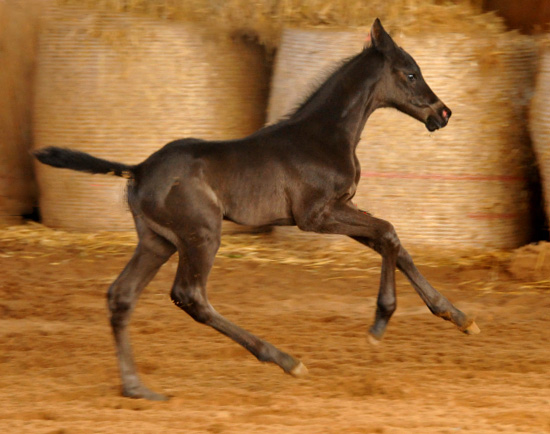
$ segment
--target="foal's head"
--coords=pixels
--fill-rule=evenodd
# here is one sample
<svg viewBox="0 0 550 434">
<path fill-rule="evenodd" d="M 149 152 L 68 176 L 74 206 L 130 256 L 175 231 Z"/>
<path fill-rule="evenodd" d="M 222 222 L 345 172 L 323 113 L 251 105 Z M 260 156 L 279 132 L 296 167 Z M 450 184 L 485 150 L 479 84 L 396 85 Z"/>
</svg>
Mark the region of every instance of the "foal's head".
<svg viewBox="0 0 550 434">
<path fill-rule="evenodd" d="M 424 123 L 430 132 L 446 126 L 451 115 L 451 111 L 434 93 L 426 83 L 419 67 L 411 56 L 395 43 L 391 37 L 384 29 L 377 18 L 372 27 L 370 37 L 371 47 L 383 56 L 385 69 L 379 86 L 381 105 L 395 108 Z"/>
</svg>

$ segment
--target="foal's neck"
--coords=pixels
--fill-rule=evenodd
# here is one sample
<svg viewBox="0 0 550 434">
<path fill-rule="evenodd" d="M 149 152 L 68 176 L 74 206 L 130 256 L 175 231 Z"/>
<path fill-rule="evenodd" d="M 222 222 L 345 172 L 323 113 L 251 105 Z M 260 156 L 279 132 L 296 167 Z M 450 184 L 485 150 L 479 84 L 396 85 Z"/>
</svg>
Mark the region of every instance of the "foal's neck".
<svg viewBox="0 0 550 434">
<path fill-rule="evenodd" d="M 368 48 L 345 63 L 336 71 L 299 107 L 289 120 L 301 123 L 306 128 L 318 131 L 329 140 L 335 141 L 340 146 L 350 147 L 354 152 L 369 115 L 379 106 L 376 94 L 376 87 L 383 71 L 384 61 L 381 55 L 372 48 Z"/>
</svg>

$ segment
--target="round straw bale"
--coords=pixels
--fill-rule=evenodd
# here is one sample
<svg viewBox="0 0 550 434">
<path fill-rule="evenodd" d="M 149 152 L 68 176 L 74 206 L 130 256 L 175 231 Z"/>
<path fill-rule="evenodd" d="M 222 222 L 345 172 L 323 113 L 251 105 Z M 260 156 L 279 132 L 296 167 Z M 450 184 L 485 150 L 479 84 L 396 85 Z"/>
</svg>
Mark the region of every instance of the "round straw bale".
<svg viewBox="0 0 550 434">
<path fill-rule="evenodd" d="M 208 139 L 229 139 L 247 135 L 263 125 L 268 88 L 268 72 L 262 50 L 257 46 L 244 41 L 215 36 L 190 23 L 176 23 L 144 17 L 69 7 L 56 7 L 45 13 L 40 42 L 34 116 L 35 124 L 35 147 L 58 146 L 80 150 L 102 158 L 134 164 L 141 161 L 169 141 L 185 137 L 196 137 Z M 40 206 L 44 224 L 53 227 L 87 231 L 132 229 L 133 223 L 125 202 L 125 179 L 68 171 L 37 164 L 37 178 L 40 190 Z"/>
<path fill-rule="evenodd" d="M 33 1 L 23 4 L 17 0 L 0 0 L 0 197 L 0 224 L 12 224 L 19 221 L 21 215 L 31 211 L 34 201 L 35 192 L 31 158 L 28 152 L 31 140 L 31 125 L 32 77 L 34 65 L 36 42 L 36 27 L 39 5 Z"/>
<path fill-rule="evenodd" d="M 550 219 L 550 125 L 549 121 L 550 113 L 550 37 L 545 37 L 541 42 L 540 49 L 539 66 L 536 84 L 535 93 L 531 103 L 529 126 L 534 149 L 541 178 L 545 205 L 546 216 Z"/>
<path fill-rule="evenodd" d="M 395 110 L 386 109 L 375 112 L 368 121 L 357 149 L 357 154 L 362 165 L 362 177 L 354 200 L 359 207 L 393 223 L 401 239 L 408 245 L 438 245 L 452 249 L 485 248 L 514 248 L 530 241 L 530 196 L 527 177 L 532 166 L 525 125 L 525 111 L 532 90 L 536 55 L 534 43 L 530 38 L 511 33 L 489 34 L 451 32 L 407 35 L 401 34 L 393 38 L 410 53 L 421 67 L 427 82 L 438 96 L 454 111 L 448 127 L 430 135 L 421 123 Z M 366 32 L 307 29 L 285 29 L 277 55 L 267 118 L 272 122 L 291 111 L 342 59 L 358 52 L 363 46 Z"/>
</svg>

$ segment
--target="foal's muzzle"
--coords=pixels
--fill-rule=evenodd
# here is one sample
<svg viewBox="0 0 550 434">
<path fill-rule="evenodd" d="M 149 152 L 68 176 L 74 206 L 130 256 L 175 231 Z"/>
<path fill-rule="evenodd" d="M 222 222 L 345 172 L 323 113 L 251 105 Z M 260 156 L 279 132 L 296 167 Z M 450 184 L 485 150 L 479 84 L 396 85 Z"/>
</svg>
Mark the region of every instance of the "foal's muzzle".
<svg viewBox="0 0 550 434">
<path fill-rule="evenodd" d="M 447 107 L 443 105 L 442 107 L 437 110 L 434 114 L 430 114 L 427 119 L 425 124 L 427 129 L 431 132 L 446 126 L 452 114 L 451 110 Z"/>
</svg>

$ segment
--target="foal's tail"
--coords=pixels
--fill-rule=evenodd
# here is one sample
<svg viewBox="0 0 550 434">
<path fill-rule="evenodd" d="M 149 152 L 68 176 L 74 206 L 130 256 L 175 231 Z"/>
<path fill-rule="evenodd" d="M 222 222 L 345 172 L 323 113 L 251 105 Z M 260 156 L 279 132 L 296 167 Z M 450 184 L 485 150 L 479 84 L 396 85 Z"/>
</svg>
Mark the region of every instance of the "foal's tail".
<svg viewBox="0 0 550 434">
<path fill-rule="evenodd" d="M 33 151 L 34 156 L 41 162 L 48 165 L 59 168 L 65 168 L 95 174 L 107 174 L 127 178 L 133 178 L 135 166 L 123 164 L 124 163 L 113 162 L 95 157 L 83 152 L 57 147 L 47 147 Z"/>
</svg>

